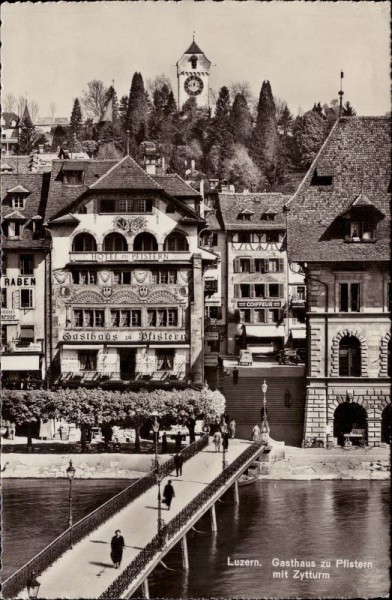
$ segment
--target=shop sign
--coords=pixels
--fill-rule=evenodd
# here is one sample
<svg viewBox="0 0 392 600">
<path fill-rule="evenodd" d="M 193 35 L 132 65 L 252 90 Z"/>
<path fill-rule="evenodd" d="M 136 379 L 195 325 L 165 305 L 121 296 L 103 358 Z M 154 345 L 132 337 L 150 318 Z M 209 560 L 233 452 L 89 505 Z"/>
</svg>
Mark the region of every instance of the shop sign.
<svg viewBox="0 0 392 600">
<path fill-rule="evenodd" d="M 218 356 L 216 355 L 205 355 L 204 360 L 204 365 L 207 366 L 217 367 L 218 365 Z"/>
<path fill-rule="evenodd" d="M 157 330 L 119 331 L 94 331 L 90 332 L 70 330 L 63 333 L 62 337 L 62 341 L 67 342 L 95 342 L 99 343 L 106 342 L 180 342 L 186 341 L 187 337 L 186 331 L 161 331 Z"/>
<path fill-rule="evenodd" d="M 190 260 L 190 252 L 78 252 L 76 253 L 71 253 L 71 259 L 74 261 L 91 261 L 103 263 L 117 261 L 140 262 L 150 261 L 157 262 L 170 262 L 174 260 Z"/>
<path fill-rule="evenodd" d="M 34 286 L 36 285 L 36 281 L 35 277 L 28 277 L 20 276 L 18 277 L 2 277 L 1 279 L 1 283 L 2 287 L 7 287 L 12 286 L 19 287 Z"/>
<path fill-rule="evenodd" d="M 219 340 L 219 333 L 217 330 L 216 332 L 212 331 L 209 331 L 205 332 L 205 339 L 209 341 L 218 340 Z"/>
<path fill-rule="evenodd" d="M 238 308 L 277 308 L 281 307 L 283 301 L 279 300 L 263 300 L 261 301 L 241 301 L 237 302 Z"/>
<path fill-rule="evenodd" d="M 1 319 L 3 323 L 10 322 L 17 322 L 20 320 L 19 319 L 16 313 L 15 309 L 5 308 L 1 308 Z"/>
</svg>

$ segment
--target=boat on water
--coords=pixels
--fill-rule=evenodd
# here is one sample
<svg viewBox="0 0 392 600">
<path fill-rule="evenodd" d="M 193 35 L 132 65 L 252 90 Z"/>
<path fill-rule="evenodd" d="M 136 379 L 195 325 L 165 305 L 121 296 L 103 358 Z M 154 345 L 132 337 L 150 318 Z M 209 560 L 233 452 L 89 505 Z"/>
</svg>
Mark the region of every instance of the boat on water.
<svg viewBox="0 0 392 600">
<path fill-rule="evenodd" d="M 258 478 L 257 477 L 256 475 L 249 475 L 243 474 L 239 477 L 238 482 L 238 484 L 239 486 L 243 486 L 251 484 L 256 482 Z"/>
</svg>

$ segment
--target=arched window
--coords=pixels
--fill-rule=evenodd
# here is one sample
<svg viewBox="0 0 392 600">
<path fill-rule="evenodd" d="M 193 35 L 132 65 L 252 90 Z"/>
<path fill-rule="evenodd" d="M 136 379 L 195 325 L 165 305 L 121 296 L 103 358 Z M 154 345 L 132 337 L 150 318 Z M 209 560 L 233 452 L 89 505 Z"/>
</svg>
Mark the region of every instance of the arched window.
<svg viewBox="0 0 392 600">
<path fill-rule="evenodd" d="M 346 336 L 341 339 L 339 349 L 339 376 L 361 377 L 361 347 L 360 342 L 355 336 Z"/>
<path fill-rule="evenodd" d="M 167 236 L 165 240 L 164 247 L 164 251 L 188 251 L 189 247 L 187 239 L 185 235 L 179 232 L 173 232 Z"/>
<path fill-rule="evenodd" d="M 158 245 L 156 240 L 154 236 L 149 233 L 145 232 L 137 235 L 135 238 L 133 247 L 135 251 L 158 251 Z"/>
<path fill-rule="evenodd" d="M 76 235 L 73 241 L 72 248 L 73 251 L 78 252 L 95 251 L 97 250 L 97 246 L 95 238 L 91 234 L 87 233 L 81 233 Z"/>
<path fill-rule="evenodd" d="M 116 233 L 110 233 L 104 238 L 103 247 L 103 251 L 110 252 L 120 252 L 128 250 L 128 246 L 126 240 L 122 234 Z"/>
<path fill-rule="evenodd" d="M 384 409 L 381 416 L 381 442 L 389 444 L 391 443 L 391 435 L 392 411 L 390 403 Z"/>
</svg>

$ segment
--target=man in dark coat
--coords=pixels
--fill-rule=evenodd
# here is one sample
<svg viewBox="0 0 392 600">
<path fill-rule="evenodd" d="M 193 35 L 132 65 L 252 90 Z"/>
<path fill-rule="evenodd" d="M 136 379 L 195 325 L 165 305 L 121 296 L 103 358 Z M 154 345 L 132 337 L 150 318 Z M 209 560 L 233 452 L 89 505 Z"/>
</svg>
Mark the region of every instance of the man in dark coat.
<svg viewBox="0 0 392 600">
<path fill-rule="evenodd" d="M 168 450 L 167 437 L 165 430 L 162 436 L 161 445 L 161 451 L 163 454 L 167 453 Z"/>
<path fill-rule="evenodd" d="M 167 506 L 168 506 L 168 510 L 170 510 L 170 506 L 173 498 L 175 495 L 174 489 L 172 485 L 172 481 L 170 480 L 169 480 L 164 489 L 163 494 L 164 500 Z"/>
<path fill-rule="evenodd" d="M 183 457 L 180 453 L 177 453 L 174 457 L 174 462 L 176 470 L 176 476 L 182 475 Z"/>
<path fill-rule="evenodd" d="M 175 438 L 175 449 L 176 453 L 180 452 L 181 450 L 182 440 L 182 436 L 180 431 L 178 431 Z"/>
<path fill-rule="evenodd" d="M 121 565 L 123 550 L 125 544 L 123 536 L 121 536 L 121 530 L 116 530 L 114 535 L 111 541 L 111 558 L 114 565 L 116 569 Z"/>
</svg>

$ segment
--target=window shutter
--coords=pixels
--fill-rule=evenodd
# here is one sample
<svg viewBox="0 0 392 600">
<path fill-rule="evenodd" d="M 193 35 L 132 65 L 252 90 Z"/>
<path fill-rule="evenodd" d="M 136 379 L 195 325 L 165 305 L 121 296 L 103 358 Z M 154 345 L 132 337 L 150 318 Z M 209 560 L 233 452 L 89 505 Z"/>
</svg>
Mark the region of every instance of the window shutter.
<svg viewBox="0 0 392 600">
<path fill-rule="evenodd" d="M 250 258 L 250 273 L 254 273 L 255 271 L 255 260 L 252 258 Z"/>
<path fill-rule="evenodd" d="M 12 308 L 17 309 L 21 308 L 20 307 L 20 290 L 15 290 L 17 291 L 12 292 Z"/>
<path fill-rule="evenodd" d="M 234 284 L 234 297 L 236 298 L 240 298 L 240 288 L 239 284 Z"/>
<path fill-rule="evenodd" d="M 283 298 L 284 292 L 284 285 L 282 284 L 278 284 L 279 288 L 278 287 L 278 292 L 279 298 Z"/>
<path fill-rule="evenodd" d="M 279 259 L 279 263 L 278 270 L 279 272 L 283 272 L 284 270 L 284 259 Z"/>
<path fill-rule="evenodd" d="M 239 273 L 240 271 L 240 260 L 239 258 L 235 258 L 233 262 L 233 269 L 234 273 Z"/>
<path fill-rule="evenodd" d="M 269 271 L 269 261 L 268 259 L 264 259 L 264 273 L 268 273 Z"/>
</svg>

